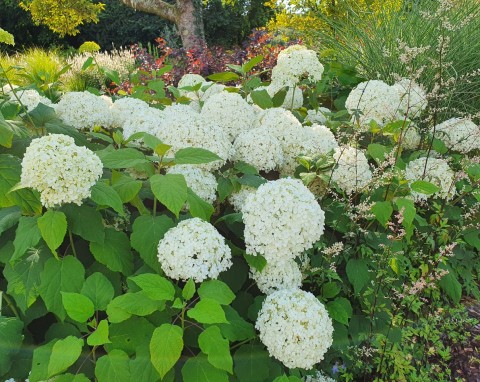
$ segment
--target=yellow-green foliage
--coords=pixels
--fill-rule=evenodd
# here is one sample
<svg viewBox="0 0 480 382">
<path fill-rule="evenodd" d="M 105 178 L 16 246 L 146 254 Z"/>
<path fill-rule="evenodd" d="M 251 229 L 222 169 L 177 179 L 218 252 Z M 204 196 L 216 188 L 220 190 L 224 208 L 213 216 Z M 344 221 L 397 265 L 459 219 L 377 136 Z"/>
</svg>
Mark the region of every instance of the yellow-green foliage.
<svg viewBox="0 0 480 382">
<path fill-rule="evenodd" d="M 53 32 L 57 33 L 61 36 L 79 34 L 78 26 L 86 22 L 98 23 L 98 15 L 105 7 L 103 3 L 94 4 L 88 0 L 25 0 L 20 2 L 20 6 L 31 13 L 34 22 L 38 25 L 43 24 L 50 28 Z"/>
</svg>

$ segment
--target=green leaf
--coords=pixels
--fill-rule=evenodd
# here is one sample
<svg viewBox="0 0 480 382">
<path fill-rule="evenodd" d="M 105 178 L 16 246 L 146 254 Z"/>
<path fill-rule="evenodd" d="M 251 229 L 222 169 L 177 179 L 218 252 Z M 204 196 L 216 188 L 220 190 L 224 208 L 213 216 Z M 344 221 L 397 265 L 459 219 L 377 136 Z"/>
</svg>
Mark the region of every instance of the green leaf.
<svg viewBox="0 0 480 382">
<path fill-rule="evenodd" d="M 133 361 L 130 361 L 130 369 L 132 377 L 131 382 L 136 382 L 140 381 L 145 382 L 157 382 L 160 380 L 160 376 L 154 367 L 151 361 L 151 356 L 147 340 L 145 344 L 135 349 L 136 357 Z M 174 370 L 172 369 L 170 374 L 172 377 L 170 380 L 168 374 L 164 380 L 166 382 L 174 382 L 173 375 L 174 377 Z"/>
<path fill-rule="evenodd" d="M 199 286 L 198 293 L 202 300 L 206 298 L 214 300 L 223 305 L 229 305 L 235 299 L 235 295 L 228 286 L 228 285 L 223 282 L 219 280 L 208 280 L 210 281 L 205 281 Z"/>
<path fill-rule="evenodd" d="M 242 161 L 239 161 L 234 164 L 234 168 L 240 172 L 244 174 L 257 175 L 258 175 L 258 170 L 253 166 L 249 164 Z"/>
<path fill-rule="evenodd" d="M 239 79 L 240 77 L 239 75 L 231 72 L 224 72 L 220 73 L 216 73 L 209 76 L 207 78 L 213 81 L 218 82 L 226 82 L 235 81 Z"/>
<path fill-rule="evenodd" d="M 234 190 L 234 186 L 232 182 L 229 178 L 220 177 L 218 180 L 217 189 L 217 190 L 219 197 L 219 202 L 223 202 L 226 198 L 232 194 Z"/>
<path fill-rule="evenodd" d="M 214 210 L 213 206 L 201 198 L 196 194 L 188 187 L 187 192 L 187 202 L 189 207 L 189 211 L 192 217 L 197 217 L 208 222 L 209 222 Z"/>
<path fill-rule="evenodd" d="M 75 363 L 80 356 L 84 342 L 82 339 L 77 338 L 73 336 L 69 336 L 59 340 L 54 343 L 48 364 L 48 374 L 47 379 L 66 370 L 73 364 Z"/>
<path fill-rule="evenodd" d="M 264 90 L 257 90 L 250 93 L 250 95 L 254 103 L 260 107 L 260 108 L 265 109 L 271 108 L 273 107 L 273 103 L 272 99 L 268 93 L 267 90 L 263 89 Z"/>
<path fill-rule="evenodd" d="M 97 326 L 96 330 L 87 337 L 87 344 L 90 346 L 98 346 L 106 344 L 111 342 L 108 337 L 109 337 L 109 330 L 108 321 L 106 320 L 101 320 Z"/>
<path fill-rule="evenodd" d="M 38 219 L 37 223 L 41 234 L 43 238 L 54 255 L 57 256 L 56 250 L 62 243 L 66 233 L 67 229 L 67 222 L 66 217 L 64 213 L 60 211 L 48 210 L 45 214 Z"/>
<path fill-rule="evenodd" d="M 194 308 L 187 311 L 187 316 L 194 319 L 200 323 L 208 324 L 223 323 L 227 322 L 224 312 L 220 304 L 216 301 L 208 298 L 204 298 L 197 303 Z"/>
<path fill-rule="evenodd" d="M 341 290 L 340 286 L 335 282 L 328 282 L 322 285 L 322 297 L 326 299 L 329 299 L 335 297 Z"/>
<path fill-rule="evenodd" d="M 89 298 L 93 303 L 95 310 L 105 310 L 110 302 L 114 296 L 114 289 L 112 283 L 101 273 L 95 272 L 85 280 L 84 284 L 81 290 L 81 294 Z"/>
<path fill-rule="evenodd" d="M 240 382 L 262 382 L 268 379 L 269 373 L 269 355 L 263 346 L 254 344 L 252 342 L 245 345 L 242 345 L 236 352 L 234 356 L 234 371 L 236 376 Z"/>
<path fill-rule="evenodd" d="M 249 339 L 253 339 L 255 336 L 255 330 L 252 324 L 248 322 L 239 315 L 237 311 L 230 306 L 223 306 L 226 318 L 229 323 L 223 324 L 218 324 L 223 336 L 233 342 L 246 340 Z"/>
<path fill-rule="evenodd" d="M 259 255 L 253 256 L 255 255 L 244 254 L 244 257 L 247 262 L 249 266 L 255 269 L 260 272 L 262 271 L 267 264 L 266 260 L 263 256 Z"/>
<path fill-rule="evenodd" d="M 363 259 L 350 259 L 346 266 L 346 271 L 348 279 L 354 288 L 355 294 L 359 294 L 362 289 L 367 285 L 370 279 L 370 275 L 368 269 L 367 262 Z"/>
<path fill-rule="evenodd" d="M 93 57 L 88 57 L 86 61 L 84 63 L 81 69 L 83 71 L 84 71 L 90 67 L 92 65 L 93 61 Z"/>
<path fill-rule="evenodd" d="M 141 215 L 135 219 L 132 227 L 131 242 L 132 247 L 138 252 L 145 263 L 155 270 L 159 270 L 159 264 L 157 256 L 157 250 L 159 241 L 162 239 L 167 231 L 175 226 L 174 221 L 165 215 L 157 216 Z"/>
<path fill-rule="evenodd" d="M 100 206 L 107 206 L 111 207 L 122 216 L 124 215 L 123 204 L 121 199 L 119 195 L 114 188 L 99 180 L 91 189 L 91 199 L 95 202 Z"/>
<path fill-rule="evenodd" d="M 244 73 L 247 73 L 252 69 L 258 64 L 263 61 L 263 58 L 265 58 L 261 55 L 259 55 L 254 57 L 242 65 L 242 70 L 243 68 Z"/>
<path fill-rule="evenodd" d="M 69 229 L 71 230 L 73 234 L 77 235 L 90 242 L 96 242 L 101 243 L 104 241 L 105 235 L 103 222 L 101 214 L 94 208 L 86 205 L 77 206 L 73 204 L 69 204 L 62 207 L 61 210 L 66 216 Z"/>
<path fill-rule="evenodd" d="M 135 293 L 127 293 L 119 296 L 112 300 L 107 307 L 107 312 L 110 322 L 121 322 L 133 315 L 140 316 L 146 316 L 152 314 L 153 312 L 163 310 L 165 306 L 163 302 L 151 300 L 146 294 L 145 292 L 137 292 Z"/>
<path fill-rule="evenodd" d="M 106 352 L 111 352 L 112 350 L 117 349 L 124 351 L 129 355 L 133 355 L 139 347 L 146 346 L 148 347 L 149 342 L 155 329 L 155 327 L 146 319 L 142 317 L 132 317 L 127 320 L 120 323 L 111 323 L 109 329 L 109 338 L 111 343 L 105 345 Z M 148 359 L 150 363 L 150 355 Z"/>
<path fill-rule="evenodd" d="M 0 124 L 0 145 L 7 148 L 11 148 L 14 135 L 13 132 L 2 124 Z"/>
<path fill-rule="evenodd" d="M 95 375 L 98 381 L 99 382 L 130 382 L 131 377 L 130 372 L 129 364 L 130 360 L 127 354 L 120 350 L 112 350 L 108 355 L 103 356 L 98 359 L 95 368 Z"/>
<path fill-rule="evenodd" d="M 164 324 L 154 330 L 150 343 L 150 347 L 151 361 L 157 371 L 162 379 L 167 373 L 176 363 L 179 359 L 183 349 L 184 344 L 183 341 L 183 331 L 181 327 L 170 324 Z"/>
<path fill-rule="evenodd" d="M 93 302 L 89 298 L 78 293 L 71 293 L 60 291 L 62 298 L 63 305 L 66 311 L 68 316 L 74 320 L 81 323 L 85 323 L 91 317 L 92 317 L 95 311 Z"/>
<path fill-rule="evenodd" d="M 131 168 L 140 165 L 150 163 L 143 153 L 135 149 L 131 148 L 125 148 L 112 151 L 102 152 L 95 152 L 100 158 L 105 168 L 112 169 Z"/>
<path fill-rule="evenodd" d="M 164 301 L 173 301 L 174 299 L 175 291 L 174 287 L 170 281 L 163 277 L 159 275 L 146 273 L 128 278 L 131 280 L 141 288 L 149 298 L 153 300 Z"/>
<path fill-rule="evenodd" d="M 167 174 L 165 175 L 155 175 L 150 178 L 151 189 L 156 198 L 169 210 L 178 218 L 180 211 L 186 202 L 187 198 L 187 184 L 183 175 L 177 174 Z"/>
<path fill-rule="evenodd" d="M 21 216 L 21 212 L 20 208 L 16 206 L 0 209 L 0 235 L 18 223 Z"/>
<path fill-rule="evenodd" d="M 399 198 L 394 201 L 394 202 L 397 207 L 398 211 L 401 211 L 403 208 L 403 219 L 404 217 L 402 224 L 407 228 L 411 226 L 414 220 L 416 213 L 416 209 L 413 201 L 409 199 L 403 198 Z"/>
<path fill-rule="evenodd" d="M 447 270 L 449 273 L 445 275 L 440 279 L 439 284 L 441 288 L 448 296 L 452 300 L 454 304 L 459 304 L 462 296 L 462 286 L 458 280 L 456 274 L 452 268 L 447 265 L 441 264 L 440 263 L 439 268 Z"/>
<path fill-rule="evenodd" d="M 411 190 L 415 192 L 427 195 L 431 195 L 439 191 L 441 189 L 440 188 L 433 184 L 429 182 L 421 180 L 420 180 L 413 182 L 410 186 Z"/>
<path fill-rule="evenodd" d="M 326 308 L 329 314 L 332 319 L 345 325 L 348 325 L 348 321 L 352 316 L 353 310 L 349 301 L 346 298 L 340 297 L 334 300 L 327 303 Z"/>
<path fill-rule="evenodd" d="M 282 107 L 283 103 L 284 104 L 287 93 L 288 92 L 286 87 L 283 87 L 283 88 L 276 92 L 272 99 L 273 107 Z"/>
<path fill-rule="evenodd" d="M 198 341 L 200 348 L 208 357 L 209 363 L 219 369 L 224 370 L 232 374 L 233 372 L 233 360 L 230 352 L 229 341 L 223 338 L 219 328 L 216 326 L 210 326 L 203 331 L 198 337 Z"/>
<path fill-rule="evenodd" d="M 142 182 L 134 179 L 129 176 L 120 173 L 116 171 L 112 171 L 112 186 L 117 193 L 121 197 L 122 203 L 126 203 L 131 201 L 138 194 L 142 187 Z"/>
<path fill-rule="evenodd" d="M 102 70 L 108 79 L 109 79 L 116 84 L 120 86 L 121 82 L 118 72 L 114 70 L 102 67 Z"/>
<path fill-rule="evenodd" d="M 39 291 L 47 309 L 51 312 L 55 314 L 63 321 L 66 315 L 62 300 L 62 296 L 58 291 L 79 293 L 81 289 L 84 281 L 85 270 L 83 266 L 77 259 L 72 256 L 66 256 L 60 260 L 51 257 L 46 263 L 44 269 L 40 275 L 40 281 Z"/>
<path fill-rule="evenodd" d="M 198 148 L 188 147 L 189 148 L 184 148 L 177 151 L 175 155 L 175 164 L 200 164 L 207 163 L 218 160 L 223 160 L 218 155 L 208 150 L 202 148 Z"/>
<path fill-rule="evenodd" d="M 196 283 L 192 280 L 194 279 L 189 279 L 186 283 L 182 291 L 182 297 L 186 300 L 188 301 L 189 300 L 193 297 L 196 291 L 195 284 Z"/>
<path fill-rule="evenodd" d="M 130 248 L 130 241 L 125 233 L 117 231 L 113 228 L 107 228 L 105 231 L 105 238 L 103 243 L 90 242 L 90 250 L 97 261 L 106 266 L 111 270 L 115 272 L 121 272 L 125 275 L 130 275 L 133 270 L 133 257 Z"/>
<path fill-rule="evenodd" d="M 15 250 L 9 262 L 13 263 L 24 255 L 28 249 L 36 246 L 39 242 L 41 238 L 41 234 L 38 225 L 38 217 L 21 217 L 19 220 L 19 224 L 16 230 L 15 238 L 13 243 Z"/>
<path fill-rule="evenodd" d="M 390 150 L 389 148 L 380 144 L 374 143 L 368 145 L 367 151 L 370 156 L 378 163 L 384 162 L 386 157 L 386 155 Z"/>
<path fill-rule="evenodd" d="M 21 347 L 23 337 L 22 332 L 23 326 L 23 322 L 14 317 L 6 317 L 0 316 L 0 375 L 5 375 L 10 370 L 13 358 L 18 352 Z"/>
<path fill-rule="evenodd" d="M 372 212 L 375 216 L 378 221 L 385 227 L 386 223 L 389 221 L 391 216 L 393 212 L 393 208 L 390 201 L 377 202 L 371 207 Z"/>
<path fill-rule="evenodd" d="M 182 368 L 182 375 L 184 381 L 193 382 L 229 382 L 228 374 L 224 371 L 216 368 L 210 364 L 204 356 L 200 355 L 188 359 L 185 364 Z"/>
<path fill-rule="evenodd" d="M 75 374 L 75 375 L 68 373 L 60 375 L 59 375 L 49 380 L 49 381 L 54 382 L 90 382 L 90 379 L 88 378 L 83 374 Z"/>
<path fill-rule="evenodd" d="M 38 347 L 34 349 L 33 354 L 32 367 L 31 372 L 28 377 L 29 381 L 34 382 L 38 382 L 48 380 L 48 369 L 49 365 L 50 357 L 52 353 L 54 344 L 59 340 L 56 339 L 42 346 Z"/>
<path fill-rule="evenodd" d="M 165 97 L 165 91 L 164 89 L 165 85 L 164 81 L 160 80 L 157 80 L 153 81 L 149 81 L 147 85 L 148 88 L 156 92 L 159 97 Z"/>
</svg>

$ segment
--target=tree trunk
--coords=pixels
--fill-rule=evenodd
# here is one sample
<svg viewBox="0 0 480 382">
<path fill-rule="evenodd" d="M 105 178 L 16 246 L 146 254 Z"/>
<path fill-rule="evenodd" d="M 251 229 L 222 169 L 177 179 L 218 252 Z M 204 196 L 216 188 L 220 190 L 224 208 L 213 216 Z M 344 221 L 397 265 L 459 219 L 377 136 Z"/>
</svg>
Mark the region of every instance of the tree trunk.
<svg viewBox="0 0 480 382">
<path fill-rule="evenodd" d="M 176 24 L 178 30 L 182 41 L 183 47 L 188 50 L 193 49 L 202 50 L 205 45 L 205 39 L 202 12 L 202 0 L 177 0 L 175 5 L 167 3 L 162 0 L 120 0 L 126 5 L 136 10 L 157 15 Z"/>
</svg>

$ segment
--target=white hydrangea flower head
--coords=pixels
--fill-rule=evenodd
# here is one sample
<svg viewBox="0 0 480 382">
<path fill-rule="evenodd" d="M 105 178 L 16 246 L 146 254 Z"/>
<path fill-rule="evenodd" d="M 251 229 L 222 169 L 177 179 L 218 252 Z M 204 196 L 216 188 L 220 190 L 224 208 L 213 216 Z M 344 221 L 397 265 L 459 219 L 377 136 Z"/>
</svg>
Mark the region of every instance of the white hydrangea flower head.
<svg viewBox="0 0 480 382">
<path fill-rule="evenodd" d="M 225 240 L 218 232 L 213 225 L 198 218 L 193 218 L 182 221 L 175 227 L 168 231 L 158 245 L 158 258 L 162 269 L 168 277 L 178 280 L 187 280 L 191 278 L 196 282 L 201 282 L 207 279 L 216 279 L 220 273 L 228 269 L 232 265 L 230 248 L 225 244 Z"/>
<path fill-rule="evenodd" d="M 180 149 L 188 147 L 193 147 L 206 149 L 218 155 L 223 160 L 220 160 L 196 166 L 210 171 L 220 168 L 224 163 L 232 157 L 234 150 L 227 134 L 219 125 L 213 122 L 207 123 L 199 114 L 194 111 L 187 105 L 179 104 L 167 107 L 163 111 L 163 118 L 159 127 L 156 132 L 156 136 L 165 143 L 172 146 L 170 153 L 173 154 Z"/>
<path fill-rule="evenodd" d="M 28 111 L 31 111 L 37 107 L 41 103 L 47 106 L 51 106 L 52 102 L 47 98 L 39 94 L 36 90 L 32 89 L 23 90 L 15 91 L 17 96 L 20 101 L 22 105 L 26 107 Z M 10 100 L 14 102 L 18 102 L 17 98 L 14 96 L 10 90 L 9 94 Z"/>
<path fill-rule="evenodd" d="M 318 204 L 314 196 L 299 179 L 283 178 L 278 180 L 268 182 L 260 186 L 256 192 L 248 196 L 242 209 L 245 228 L 246 253 L 254 255 L 260 254 L 264 256 L 268 262 L 278 262 L 293 259 L 306 250 L 312 247 L 315 242 L 319 240 L 324 230 L 324 212 Z"/>
<path fill-rule="evenodd" d="M 455 176 L 453 171 L 445 160 L 440 158 L 431 158 L 422 157 L 408 163 L 405 172 L 405 177 L 409 182 L 411 184 L 416 181 L 421 180 L 429 182 L 437 186 L 440 190 L 431 196 L 449 200 L 453 198 L 456 191 L 454 183 Z M 426 200 L 430 196 L 413 191 L 411 191 L 415 201 Z M 425 171 L 425 176 L 423 175 Z"/>
<path fill-rule="evenodd" d="M 235 139 L 234 146 L 235 154 L 233 158 L 236 161 L 243 161 L 255 167 L 257 170 L 270 171 L 277 169 L 283 164 L 283 151 L 280 142 L 266 130 L 261 128 L 256 128 L 242 133 Z"/>
<path fill-rule="evenodd" d="M 300 45 L 293 45 L 280 52 L 277 59 L 277 64 L 272 70 L 272 83 L 276 83 L 280 86 L 295 86 L 304 76 L 314 83 L 321 80 L 324 69 L 323 65 L 319 61 L 316 52 Z"/>
<path fill-rule="evenodd" d="M 267 296 L 259 313 L 255 326 L 259 333 L 260 339 L 267 348 L 270 355 L 280 361 L 288 368 L 295 368 L 312 369 L 314 365 L 323 360 L 325 354 L 333 342 L 333 328 L 332 321 L 323 305 L 313 294 L 297 289 L 277 291 Z"/>
<path fill-rule="evenodd" d="M 209 97 L 204 104 L 201 113 L 202 118 L 207 125 L 212 124 L 220 126 L 228 135 L 232 143 L 241 132 L 249 130 L 253 128 L 255 117 L 255 113 L 252 108 L 239 94 L 223 91 Z"/>
<path fill-rule="evenodd" d="M 241 189 L 237 192 L 231 194 L 228 198 L 229 203 L 234 207 L 235 211 L 240 212 L 242 212 L 242 210 L 246 200 L 249 195 L 254 193 L 258 190 L 256 188 L 249 186 L 244 186 L 242 185 Z"/>
<path fill-rule="evenodd" d="M 307 115 L 305 118 L 304 123 L 318 124 L 321 125 L 325 124 L 327 120 L 327 116 L 324 114 L 332 112 L 327 108 L 323 107 L 319 107 L 318 110 L 309 110 L 307 111 Z"/>
<path fill-rule="evenodd" d="M 206 80 L 200 75 L 198 74 L 186 73 L 180 80 L 177 87 L 179 88 L 186 87 L 193 87 L 199 84 L 203 84 Z M 190 92 L 188 91 L 180 90 L 180 94 L 184 95 Z"/>
<path fill-rule="evenodd" d="M 296 289 L 301 287 L 302 281 L 302 274 L 295 260 L 286 260 L 288 261 L 274 262 L 267 262 L 266 266 L 260 272 L 254 268 L 250 267 L 250 277 L 256 282 L 258 287 L 261 292 L 268 295 L 278 290 L 289 289 Z"/>
<path fill-rule="evenodd" d="M 151 107 L 147 108 L 140 108 L 134 111 L 131 115 L 127 117 L 122 125 L 124 138 L 127 139 L 134 134 L 141 132 L 148 133 L 155 136 L 157 133 L 164 118 L 163 112 L 161 110 Z"/>
<path fill-rule="evenodd" d="M 86 91 L 84 92 L 73 92 L 65 93 L 55 109 L 57 114 L 62 121 L 68 125 L 80 130 L 85 129 L 93 130 L 94 126 L 101 126 L 105 128 L 111 127 L 112 123 L 112 116 L 110 110 L 110 104 L 103 98 Z"/>
<path fill-rule="evenodd" d="M 295 116 L 288 110 L 281 108 L 271 108 L 262 111 L 257 116 L 255 126 L 264 128 L 281 142 L 282 145 L 296 138 L 296 136 L 303 128 L 301 124 Z"/>
<path fill-rule="evenodd" d="M 289 86 L 286 93 L 285 98 L 281 107 L 285 108 L 290 110 L 297 109 L 303 106 L 304 99 L 302 90 L 298 87 Z M 283 85 L 273 82 L 265 88 L 272 99 L 281 89 L 282 89 Z"/>
<path fill-rule="evenodd" d="M 331 180 L 337 184 L 340 189 L 349 194 L 359 191 L 367 185 L 372 178 L 372 173 L 369 166 L 368 161 L 365 155 L 362 151 L 349 146 L 345 146 L 335 149 L 333 156 L 336 162 L 336 166 L 332 174 Z"/>
<path fill-rule="evenodd" d="M 358 109 L 361 113 L 359 116 L 358 121 L 362 130 L 368 130 L 368 125 L 371 120 L 375 121 L 378 125 L 383 126 L 389 122 L 397 119 L 400 102 L 400 96 L 397 90 L 393 87 L 379 80 L 370 80 L 359 84 L 351 91 L 346 101 L 345 106 L 352 116 Z M 354 122 L 357 123 L 356 119 L 353 115 Z"/>
<path fill-rule="evenodd" d="M 33 139 L 26 151 L 22 163 L 21 184 L 25 187 L 30 187 L 40 192 L 40 198 L 43 205 L 48 208 L 68 203 L 74 203 L 80 206 L 83 200 L 91 195 L 91 188 L 103 174 L 103 165 L 99 157 L 86 147 L 76 146 L 73 138 L 60 134 L 52 134 L 44 137 Z"/>
<path fill-rule="evenodd" d="M 304 377 L 304 382 L 334 382 L 336 381 L 332 378 L 328 376 L 327 376 L 320 371 L 315 371 L 317 372 L 313 375 L 308 375 Z"/>
<path fill-rule="evenodd" d="M 175 165 L 166 172 L 169 174 L 179 174 L 184 176 L 188 187 L 190 187 L 195 194 L 205 201 L 211 204 L 215 201 L 216 197 L 217 182 L 215 176 L 209 172 L 206 171 L 193 165 Z"/>
<path fill-rule="evenodd" d="M 418 84 L 414 81 L 407 78 L 402 78 L 400 81 L 396 82 L 393 86 L 398 92 L 400 96 L 400 100 L 399 111 L 402 115 L 406 115 L 411 118 L 418 117 L 421 113 L 426 108 L 428 103 L 426 91 Z"/>
<path fill-rule="evenodd" d="M 111 106 L 110 109 L 112 116 L 112 125 L 116 127 L 123 127 L 126 121 L 132 117 L 134 118 L 136 117 L 143 116 L 143 112 L 148 114 L 149 105 L 145 101 L 138 99 L 130 97 L 125 97 L 115 101 Z"/>
<path fill-rule="evenodd" d="M 18 88 L 18 86 L 13 84 L 12 85 L 8 84 L 6 84 L 1 88 L 1 92 L 4 94 L 12 93 L 11 92 L 11 91 Z"/>
<path fill-rule="evenodd" d="M 473 150 L 480 149 L 480 127 L 470 120 L 469 119 L 453 118 L 440 124 L 435 127 L 435 137 L 441 139 L 449 149 L 465 154 Z"/>
<path fill-rule="evenodd" d="M 201 92 L 201 101 L 205 101 L 215 94 L 223 93 L 226 87 L 226 86 L 222 84 L 214 83 L 207 81 L 202 85 Z"/>
<path fill-rule="evenodd" d="M 410 150 L 414 150 L 418 148 L 421 142 L 421 137 L 416 127 L 413 123 L 410 123 L 406 130 L 403 134 L 402 139 L 402 147 L 405 149 Z"/>
</svg>

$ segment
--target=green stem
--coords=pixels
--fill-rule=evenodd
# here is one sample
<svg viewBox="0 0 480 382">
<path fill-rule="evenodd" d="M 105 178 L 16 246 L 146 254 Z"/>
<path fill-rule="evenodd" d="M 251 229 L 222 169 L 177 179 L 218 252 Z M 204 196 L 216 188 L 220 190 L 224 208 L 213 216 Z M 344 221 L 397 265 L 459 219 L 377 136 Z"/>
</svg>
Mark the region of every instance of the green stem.
<svg viewBox="0 0 480 382">
<path fill-rule="evenodd" d="M 76 249 L 75 247 L 72 233 L 70 229 L 68 229 L 69 238 L 71 247 L 72 247 L 72 250 L 74 257 L 77 257 Z"/>
<path fill-rule="evenodd" d="M 17 318 L 20 318 L 18 311 L 12 302 L 10 298 L 7 294 L 3 293 L 1 295 L 4 299 L 6 302 L 8 306 L 12 311 Z"/>
</svg>

